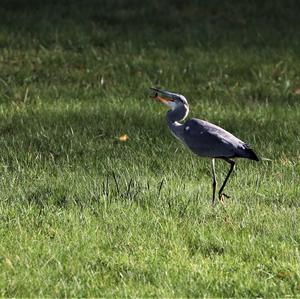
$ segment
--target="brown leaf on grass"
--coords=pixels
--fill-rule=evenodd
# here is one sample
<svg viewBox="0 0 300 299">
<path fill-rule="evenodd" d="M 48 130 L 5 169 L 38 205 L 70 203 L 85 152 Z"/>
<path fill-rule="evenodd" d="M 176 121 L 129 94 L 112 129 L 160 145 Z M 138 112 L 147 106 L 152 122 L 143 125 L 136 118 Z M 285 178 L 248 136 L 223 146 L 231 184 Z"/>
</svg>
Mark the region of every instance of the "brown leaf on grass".
<svg viewBox="0 0 300 299">
<path fill-rule="evenodd" d="M 276 274 L 276 278 L 277 277 L 281 279 L 289 278 L 290 277 L 290 273 L 286 271 L 280 271 Z"/>
<path fill-rule="evenodd" d="M 124 142 L 128 141 L 129 138 L 127 134 L 125 134 L 119 137 L 119 141 Z"/>
<path fill-rule="evenodd" d="M 300 88 L 296 88 L 294 91 L 294 94 L 299 95 L 300 95 Z"/>
</svg>

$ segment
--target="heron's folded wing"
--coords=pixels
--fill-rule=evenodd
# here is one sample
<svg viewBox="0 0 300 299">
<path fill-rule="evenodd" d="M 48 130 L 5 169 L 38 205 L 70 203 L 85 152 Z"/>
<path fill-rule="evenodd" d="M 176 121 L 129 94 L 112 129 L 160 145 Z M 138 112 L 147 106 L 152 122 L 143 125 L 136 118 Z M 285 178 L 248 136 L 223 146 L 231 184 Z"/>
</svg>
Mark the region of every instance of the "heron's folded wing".
<svg viewBox="0 0 300 299">
<path fill-rule="evenodd" d="M 228 132 L 221 128 L 208 122 L 196 119 L 191 119 L 185 123 L 184 128 L 184 132 L 183 136 L 186 144 L 193 152 L 201 156 L 206 157 L 235 157 L 235 147 L 237 147 L 241 141 L 237 138 Z"/>
</svg>

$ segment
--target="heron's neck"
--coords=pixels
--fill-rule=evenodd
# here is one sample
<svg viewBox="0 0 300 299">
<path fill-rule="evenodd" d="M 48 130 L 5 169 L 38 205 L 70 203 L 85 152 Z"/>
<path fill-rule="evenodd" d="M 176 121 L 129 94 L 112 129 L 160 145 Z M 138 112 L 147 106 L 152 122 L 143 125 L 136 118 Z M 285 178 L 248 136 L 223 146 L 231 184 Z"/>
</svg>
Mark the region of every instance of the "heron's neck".
<svg viewBox="0 0 300 299">
<path fill-rule="evenodd" d="M 183 125 L 180 123 L 179 122 L 184 120 L 187 116 L 189 112 L 188 106 L 184 105 L 180 105 L 180 106 L 173 110 L 168 111 L 167 114 L 167 120 L 168 126 L 171 131 L 174 135 L 176 137 L 181 140 L 182 140 L 183 129 Z"/>
</svg>

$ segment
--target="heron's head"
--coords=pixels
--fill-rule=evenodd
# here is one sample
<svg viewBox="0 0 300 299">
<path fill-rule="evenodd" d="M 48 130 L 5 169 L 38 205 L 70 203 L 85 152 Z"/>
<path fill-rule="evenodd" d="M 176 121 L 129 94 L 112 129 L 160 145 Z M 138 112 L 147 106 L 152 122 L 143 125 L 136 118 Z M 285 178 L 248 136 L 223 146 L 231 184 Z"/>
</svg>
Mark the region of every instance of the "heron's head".
<svg viewBox="0 0 300 299">
<path fill-rule="evenodd" d="M 182 95 L 167 91 L 158 89 L 156 88 L 149 88 L 155 92 L 155 93 L 153 97 L 161 102 L 167 106 L 172 110 L 174 110 L 178 108 L 184 108 L 187 110 L 189 109 L 187 99 Z"/>
</svg>

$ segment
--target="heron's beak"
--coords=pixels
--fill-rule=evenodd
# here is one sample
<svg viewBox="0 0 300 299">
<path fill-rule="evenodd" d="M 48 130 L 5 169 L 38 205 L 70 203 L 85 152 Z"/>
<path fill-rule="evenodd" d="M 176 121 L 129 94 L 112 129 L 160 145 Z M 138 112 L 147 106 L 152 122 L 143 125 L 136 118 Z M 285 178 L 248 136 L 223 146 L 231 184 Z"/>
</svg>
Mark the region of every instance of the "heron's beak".
<svg viewBox="0 0 300 299">
<path fill-rule="evenodd" d="M 155 92 L 153 96 L 152 96 L 153 98 L 158 100 L 164 104 L 170 107 L 172 107 L 172 102 L 173 104 L 174 100 L 173 96 L 174 94 L 168 91 L 160 90 L 156 88 L 149 88 Z"/>
</svg>

